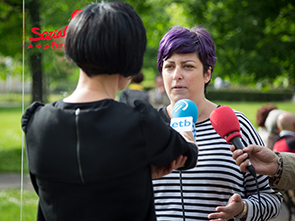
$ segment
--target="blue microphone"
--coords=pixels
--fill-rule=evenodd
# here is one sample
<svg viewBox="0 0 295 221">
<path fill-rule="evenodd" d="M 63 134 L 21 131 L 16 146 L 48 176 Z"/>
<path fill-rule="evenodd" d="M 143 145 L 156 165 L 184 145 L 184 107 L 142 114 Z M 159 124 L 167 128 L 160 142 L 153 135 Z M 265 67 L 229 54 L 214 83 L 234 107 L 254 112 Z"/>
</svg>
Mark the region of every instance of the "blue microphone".
<svg viewBox="0 0 295 221">
<path fill-rule="evenodd" d="M 189 117 L 189 116 L 193 117 L 193 119 L 194 125 L 197 121 L 198 117 L 198 108 L 196 104 L 191 100 L 187 99 L 181 99 L 176 102 L 173 108 L 172 115 L 173 118 L 175 118 Z"/>
<path fill-rule="evenodd" d="M 176 102 L 173 108 L 172 115 L 172 120 L 171 118 L 170 126 L 174 129 L 179 132 L 182 131 L 192 131 L 195 139 L 196 141 L 196 132 L 195 123 L 197 122 L 198 116 L 198 109 L 196 104 L 192 101 L 188 99 L 181 99 Z"/>
</svg>

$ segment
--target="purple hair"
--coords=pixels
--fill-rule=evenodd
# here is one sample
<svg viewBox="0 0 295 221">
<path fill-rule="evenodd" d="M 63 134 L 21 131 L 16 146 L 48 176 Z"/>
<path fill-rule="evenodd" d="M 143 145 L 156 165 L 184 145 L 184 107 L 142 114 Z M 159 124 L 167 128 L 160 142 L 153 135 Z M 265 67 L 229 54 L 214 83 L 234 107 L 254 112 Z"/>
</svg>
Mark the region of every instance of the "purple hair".
<svg viewBox="0 0 295 221">
<path fill-rule="evenodd" d="M 194 27 L 190 29 L 183 27 L 177 26 L 170 29 L 164 36 L 160 42 L 159 46 L 158 55 L 158 60 L 157 58 L 159 72 L 162 73 L 163 62 L 171 56 L 173 52 L 177 51 L 178 54 L 181 54 L 197 52 L 198 56 L 200 60 L 203 65 L 204 73 L 208 73 L 207 72 L 210 66 L 211 68 L 211 73 L 213 73 L 214 68 L 216 61 L 215 48 L 214 43 L 210 35 L 206 30 L 206 29 Z M 206 88 L 210 81 L 205 85 L 205 92 Z"/>
</svg>

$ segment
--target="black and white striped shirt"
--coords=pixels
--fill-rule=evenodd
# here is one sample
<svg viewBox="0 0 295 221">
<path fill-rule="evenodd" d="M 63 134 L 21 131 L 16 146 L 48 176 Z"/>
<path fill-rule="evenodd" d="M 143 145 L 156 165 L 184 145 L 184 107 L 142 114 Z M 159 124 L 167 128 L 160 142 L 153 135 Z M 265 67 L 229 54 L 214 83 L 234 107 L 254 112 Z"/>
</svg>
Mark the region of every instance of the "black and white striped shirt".
<svg viewBox="0 0 295 221">
<path fill-rule="evenodd" d="M 196 168 L 180 172 L 176 170 L 169 174 L 157 180 L 153 180 L 153 184 L 155 196 L 155 205 L 157 220 L 166 220 L 168 221 L 183 220 L 183 213 L 186 221 L 207 220 L 209 214 L 215 212 L 216 206 L 225 206 L 231 196 L 235 193 L 240 194 L 243 200 L 246 200 L 248 204 L 248 210 L 247 221 L 260 221 L 260 210 L 255 180 L 253 176 L 248 173 L 241 172 L 239 168 L 235 163 L 230 150 L 230 144 L 227 144 L 225 140 L 220 137 L 213 128 L 209 119 L 204 121 L 196 124 L 197 136 L 197 142 L 199 149 L 199 153 L 197 166 Z M 268 220 L 275 217 L 279 214 L 282 202 L 282 195 L 274 190 L 270 189 L 267 176 L 257 175 L 257 178 L 260 192 L 264 221 Z M 244 146 L 251 144 L 264 145 L 255 128 L 243 113 L 235 111 L 240 123 L 241 131 L 241 140 Z M 158 111 L 168 124 L 170 119 L 165 108 Z M 181 195 L 183 193 L 183 205 Z M 182 185 L 182 191 L 180 190 Z"/>
</svg>

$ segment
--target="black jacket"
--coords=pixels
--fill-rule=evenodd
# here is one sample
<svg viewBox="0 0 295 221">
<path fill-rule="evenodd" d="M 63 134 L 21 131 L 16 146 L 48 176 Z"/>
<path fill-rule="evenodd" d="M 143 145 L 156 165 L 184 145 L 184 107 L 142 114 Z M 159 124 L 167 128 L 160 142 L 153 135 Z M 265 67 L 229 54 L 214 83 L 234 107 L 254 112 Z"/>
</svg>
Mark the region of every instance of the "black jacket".
<svg viewBox="0 0 295 221">
<path fill-rule="evenodd" d="M 185 168 L 191 168 L 196 165 L 197 153 L 196 146 L 187 142 L 176 132 L 165 124 L 155 109 L 145 101 L 135 101 L 136 108 L 131 108 L 124 104 L 111 100 L 103 100 L 98 102 L 73 104 L 60 101 L 45 105 L 38 103 L 34 103 L 27 109 L 22 118 L 22 127 L 25 134 L 27 156 L 31 178 L 39 198 L 38 220 L 60 221 L 67 220 L 75 221 L 108 220 L 125 220 L 132 221 L 155 220 L 154 204 L 150 165 L 163 166 L 169 164 L 181 154 L 188 156 Z"/>
</svg>

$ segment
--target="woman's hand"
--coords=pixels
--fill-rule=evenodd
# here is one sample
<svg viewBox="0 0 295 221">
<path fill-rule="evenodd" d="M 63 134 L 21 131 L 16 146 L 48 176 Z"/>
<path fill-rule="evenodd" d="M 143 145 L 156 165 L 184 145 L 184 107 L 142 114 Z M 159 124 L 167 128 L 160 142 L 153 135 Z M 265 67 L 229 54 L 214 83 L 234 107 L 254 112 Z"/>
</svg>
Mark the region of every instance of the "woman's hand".
<svg viewBox="0 0 295 221">
<path fill-rule="evenodd" d="M 218 206 L 216 209 L 216 211 L 218 212 L 209 214 L 208 217 L 210 220 L 211 221 L 222 221 L 231 219 L 234 216 L 236 216 L 243 211 L 243 207 L 244 208 L 241 196 L 238 194 L 234 194 L 229 198 L 228 203 L 226 206 Z M 245 216 L 246 218 L 247 216 L 247 212 Z"/>
<path fill-rule="evenodd" d="M 175 169 L 177 169 L 183 167 L 184 167 L 185 163 L 187 159 L 187 157 L 182 155 L 180 155 L 176 160 L 172 161 L 170 165 L 166 166 L 156 167 L 158 166 L 151 165 L 151 167 L 152 179 L 156 179 L 161 178 L 161 177 L 170 173 Z"/>
</svg>

